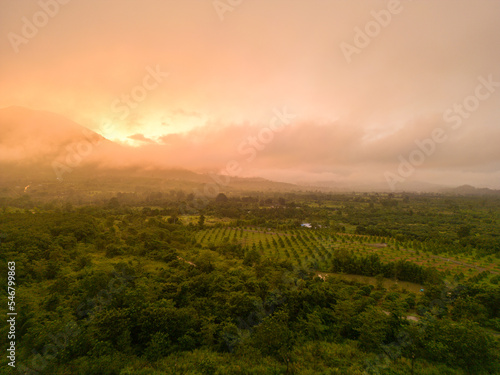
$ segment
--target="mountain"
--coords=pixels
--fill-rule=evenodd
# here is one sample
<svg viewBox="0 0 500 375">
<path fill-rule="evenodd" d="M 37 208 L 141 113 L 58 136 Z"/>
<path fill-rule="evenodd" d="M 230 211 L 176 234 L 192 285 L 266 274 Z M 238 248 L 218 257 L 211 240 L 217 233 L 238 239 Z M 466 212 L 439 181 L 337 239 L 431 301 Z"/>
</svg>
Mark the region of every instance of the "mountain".
<svg viewBox="0 0 500 375">
<path fill-rule="evenodd" d="M 67 171 L 85 163 L 95 163 L 98 158 L 98 154 L 106 150 L 110 152 L 121 147 L 106 139 L 97 133 L 62 116 L 50 112 L 30 109 L 16 106 L 6 108 L 0 109 L 0 172 L 2 176 L 2 180 L 19 181 L 42 179 L 52 179 L 57 177 L 56 169 Z"/>
<path fill-rule="evenodd" d="M 81 142 L 91 143 L 92 145 L 104 143 L 113 144 L 100 135 L 62 116 L 49 112 L 29 109 L 16 106 L 0 109 L 0 161 L 35 162 L 54 157 L 67 152 L 65 147 L 73 144 L 76 146 Z"/>
<path fill-rule="evenodd" d="M 279 191 L 300 189 L 296 185 L 271 181 L 260 178 L 250 178 L 230 177 L 230 186 L 225 185 L 227 177 L 194 172 L 178 167 L 168 167 L 147 154 L 143 150 L 120 145 L 109 140 L 83 126 L 62 116 L 49 112 L 14 106 L 0 109 L 0 184 L 4 189 L 20 191 L 30 184 L 30 192 L 34 193 L 39 185 L 42 190 L 50 186 L 60 188 L 61 183 L 98 190 L 115 191 L 129 191 L 151 189 L 162 190 L 176 188 L 198 188 L 206 184 L 218 184 L 226 191 L 253 190 L 257 191 L 272 190 Z"/>
</svg>

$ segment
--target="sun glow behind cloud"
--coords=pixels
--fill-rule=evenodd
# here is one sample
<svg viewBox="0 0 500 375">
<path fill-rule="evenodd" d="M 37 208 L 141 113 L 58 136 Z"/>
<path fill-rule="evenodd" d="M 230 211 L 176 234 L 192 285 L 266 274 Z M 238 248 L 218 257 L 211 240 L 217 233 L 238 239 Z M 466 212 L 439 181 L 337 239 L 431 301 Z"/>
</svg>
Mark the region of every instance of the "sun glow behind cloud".
<svg viewBox="0 0 500 375">
<path fill-rule="evenodd" d="M 185 134 L 199 127 L 203 127 L 206 123 L 206 116 L 199 114 L 193 115 L 179 110 L 172 113 L 164 114 L 149 114 L 141 117 L 137 116 L 125 121 L 111 118 L 107 119 L 102 119 L 100 126 L 95 129 L 95 131 L 111 141 L 130 146 L 138 147 L 148 143 L 162 143 L 162 137 L 172 134 Z"/>
</svg>

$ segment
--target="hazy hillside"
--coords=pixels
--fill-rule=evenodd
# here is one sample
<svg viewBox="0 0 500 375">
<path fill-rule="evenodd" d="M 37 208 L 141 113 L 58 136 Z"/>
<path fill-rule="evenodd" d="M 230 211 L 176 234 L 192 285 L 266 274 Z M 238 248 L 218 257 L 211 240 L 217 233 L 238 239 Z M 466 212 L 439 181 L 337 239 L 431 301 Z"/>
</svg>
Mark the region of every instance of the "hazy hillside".
<svg viewBox="0 0 500 375">
<path fill-rule="evenodd" d="M 473 186 L 469 185 L 464 185 L 454 188 L 446 189 L 442 190 L 442 192 L 454 194 L 459 195 L 500 195 L 500 190 L 485 188 L 477 188 Z"/>
<path fill-rule="evenodd" d="M 56 182 L 79 185 L 78 189 L 91 186 L 98 190 L 111 191 L 129 191 L 149 189 L 158 191 L 172 189 L 191 189 L 200 188 L 207 184 L 216 184 L 221 191 L 288 191 L 307 190 L 341 192 L 388 191 L 387 185 L 382 183 L 375 184 L 371 181 L 360 183 L 340 183 L 336 181 L 302 181 L 296 184 L 273 181 L 259 177 L 249 178 L 221 175 L 219 171 L 201 173 L 185 169 L 182 165 L 168 166 L 161 160 L 154 158 L 143 149 L 120 145 L 108 140 L 97 133 L 75 122 L 54 113 L 13 106 L 0 109 L 0 172 L 4 189 L 22 191 L 28 184 L 51 184 Z M 448 188 L 438 184 L 419 181 L 406 181 L 398 186 L 397 191 L 469 195 L 498 194 L 498 190 L 480 189 L 467 185 L 456 188 Z M 162 146 L 166 151 L 168 146 Z M 64 184 L 57 189 L 64 188 Z"/>
<path fill-rule="evenodd" d="M 21 107 L 14 106 L 0 109 L 0 161 L 35 162 L 37 163 L 60 155 L 66 151 L 65 147 L 87 141 L 93 144 L 103 143 L 112 144 L 100 135 L 62 116 L 50 112 L 34 110 Z"/>
</svg>

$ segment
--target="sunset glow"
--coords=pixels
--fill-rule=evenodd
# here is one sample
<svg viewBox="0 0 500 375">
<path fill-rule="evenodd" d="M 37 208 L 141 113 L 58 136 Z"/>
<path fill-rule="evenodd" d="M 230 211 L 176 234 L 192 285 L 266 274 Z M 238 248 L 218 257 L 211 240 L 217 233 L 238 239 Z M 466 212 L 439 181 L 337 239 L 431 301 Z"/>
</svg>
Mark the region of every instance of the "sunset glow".
<svg viewBox="0 0 500 375">
<path fill-rule="evenodd" d="M 376 182 L 391 188 L 391 181 L 424 181 L 448 185 L 467 183 L 499 188 L 500 174 L 500 89 L 500 49 L 499 25 L 500 3 L 492 1 L 362 1 L 254 1 L 221 8 L 210 1 L 155 2 L 85 1 L 48 1 L 4 3 L 0 28 L 3 37 L 0 47 L 2 57 L 0 107 L 18 106 L 59 114 L 123 146 L 140 149 L 141 161 L 156 164 L 158 160 L 169 160 L 169 164 L 193 170 L 220 170 L 230 159 L 245 159 L 245 142 L 270 124 L 276 110 L 285 108 L 296 117 L 267 143 L 252 147 L 259 153 L 241 172 L 243 176 L 280 176 L 280 180 L 293 182 L 303 180 L 350 182 Z M 136 154 L 126 153 L 113 159 L 128 163 Z M 14 156 L 16 145 L 6 145 L 3 154 Z M 427 150 L 417 147 L 428 138 L 435 144 Z M 406 176 L 399 172 L 406 161 L 413 170 Z M 443 142 L 432 139 L 432 131 L 442 132 Z"/>
</svg>

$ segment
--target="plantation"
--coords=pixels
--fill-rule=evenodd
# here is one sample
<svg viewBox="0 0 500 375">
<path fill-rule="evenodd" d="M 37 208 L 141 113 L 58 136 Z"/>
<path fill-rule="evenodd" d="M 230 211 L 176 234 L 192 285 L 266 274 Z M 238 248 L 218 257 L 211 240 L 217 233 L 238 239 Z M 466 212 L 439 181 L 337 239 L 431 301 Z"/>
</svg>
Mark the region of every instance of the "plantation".
<svg viewBox="0 0 500 375">
<path fill-rule="evenodd" d="M 250 250 L 269 260 L 290 260 L 294 265 L 311 267 L 323 272 L 331 271 L 332 258 L 342 253 L 347 253 L 361 257 L 377 256 L 381 262 L 389 262 L 406 261 L 442 272 L 445 279 L 454 280 L 460 280 L 466 277 L 480 281 L 486 282 L 500 273 L 500 260 L 495 257 L 495 261 L 490 257 L 491 262 L 485 261 L 478 262 L 472 257 L 448 257 L 435 255 L 423 248 L 420 244 L 406 243 L 400 243 L 392 239 L 381 237 L 340 233 L 333 233 L 326 229 L 299 229 L 276 232 L 270 228 L 248 227 L 237 228 L 221 225 L 199 231 L 196 236 L 196 241 L 206 248 L 213 248 L 225 244 L 238 245 L 246 250 Z"/>
</svg>

